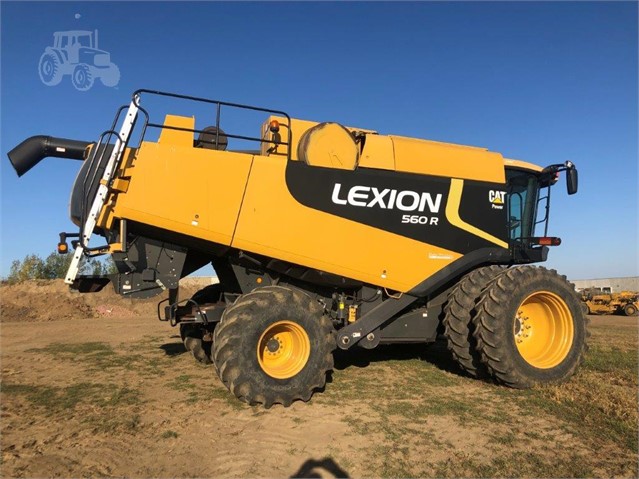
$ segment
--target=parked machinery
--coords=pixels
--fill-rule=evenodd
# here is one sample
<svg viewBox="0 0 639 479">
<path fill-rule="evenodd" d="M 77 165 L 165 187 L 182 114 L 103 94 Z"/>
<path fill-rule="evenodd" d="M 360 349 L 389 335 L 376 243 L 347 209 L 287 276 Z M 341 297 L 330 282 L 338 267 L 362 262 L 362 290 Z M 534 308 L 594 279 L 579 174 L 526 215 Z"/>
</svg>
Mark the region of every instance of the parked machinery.
<svg viewBox="0 0 639 479">
<path fill-rule="evenodd" d="M 639 292 L 623 291 L 619 293 L 603 293 L 599 290 L 595 288 L 588 288 L 581 291 L 581 298 L 583 303 L 584 311 L 588 314 L 623 314 L 627 316 L 636 315 L 639 309 Z"/>
</svg>

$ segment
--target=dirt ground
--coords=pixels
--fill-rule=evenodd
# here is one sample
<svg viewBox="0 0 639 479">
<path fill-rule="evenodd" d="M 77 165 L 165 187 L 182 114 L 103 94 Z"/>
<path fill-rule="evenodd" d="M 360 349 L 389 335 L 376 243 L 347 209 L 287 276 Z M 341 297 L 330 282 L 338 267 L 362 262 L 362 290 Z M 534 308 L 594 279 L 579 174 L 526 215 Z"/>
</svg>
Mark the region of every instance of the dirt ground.
<svg viewBox="0 0 639 479">
<path fill-rule="evenodd" d="M 156 299 L 133 304 L 107 291 L 93 295 L 71 295 L 60 282 L 37 282 L 0 287 L 1 314 L 0 334 L 2 457 L 0 477 L 461 477 L 637 477 L 636 410 L 637 317 L 592 316 L 592 360 L 569 384 L 538 391 L 516 391 L 465 377 L 455 367 L 442 344 L 382 348 L 337 358 L 337 366 L 324 392 L 315 394 L 309 403 L 295 402 L 289 409 L 278 406 L 265 410 L 248 406 L 232 397 L 216 376 L 213 367 L 198 365 L 181 344 L 178 330 L 155 318 Z M 593 401 L 587 409 L 579 405 Z"/>
</svg>

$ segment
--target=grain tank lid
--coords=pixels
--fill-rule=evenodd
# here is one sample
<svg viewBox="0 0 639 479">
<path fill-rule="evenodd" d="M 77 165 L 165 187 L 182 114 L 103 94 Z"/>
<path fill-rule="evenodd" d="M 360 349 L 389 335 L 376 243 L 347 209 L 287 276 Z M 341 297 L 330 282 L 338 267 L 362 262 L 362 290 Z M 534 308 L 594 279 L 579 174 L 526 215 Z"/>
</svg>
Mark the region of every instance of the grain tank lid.
<svg viewBox="0 0 639 479">
<path fill-rule="evenodd" d="M 340 124 L 336 123 L 321 123 L 309 129 L 302 135 L 299 141 L 297 155 L 300 160 L 311 166 L 315 166 L 348 170 L 353 170 L 357 167 L 359 160 L 359 148 L 351 132 Z"/>
<path fill-rule="evenodd" d="M 290 126 L 292 134 L 291 155 L 291 160 L 298 160 L 297 154 L 299 141 L 304 133 L 321 122 L 306 120 L 295 118 L 291 118 L 291 124 Z M 261 139 L 268 140 L 272 137 L 269 128 L 271 121 L 277 121 L 280 126 L 280 131 L 283 141 L 286 141 L 289 126 L 286 118 L 274 115 L 270 115 L 261 126 Z M 344 127 L 351 132 L 361 132 L 367 134 L 379 134 L 375 130 L 353 127 L 345 125 Z M 273 145 L 267 141 L 263 141 L 261 148 L 261 154 L 266 155 L 269 148 Z M 285 156 L 288 151 L 287 147 L 282 145 L 277 150 L 275 154 Z"/>
<path fill-rule="evenodd" d="M 482 148 L 396 136 L 388 136 L 392 139 L 395 156 L 395 169 L 399 171 L 418 174 L 496 183 L 505 183 L 505 174 L 504 161 L 501 154 Z"/>
</svg>

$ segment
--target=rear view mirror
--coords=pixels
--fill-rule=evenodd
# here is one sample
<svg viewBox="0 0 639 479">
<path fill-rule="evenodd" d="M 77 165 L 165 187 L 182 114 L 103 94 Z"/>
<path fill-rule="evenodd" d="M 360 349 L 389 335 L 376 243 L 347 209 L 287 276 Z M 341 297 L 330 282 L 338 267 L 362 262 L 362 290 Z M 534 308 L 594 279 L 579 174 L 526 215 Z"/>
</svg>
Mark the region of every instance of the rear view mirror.
<svg viewBox="0 0 639 479">
<path fill-rule="evenodd" d="M 566 177 L 567 191 L 569 195 L 572 195 L 578 192 L 578 172 L 575 166 L 571 163 L 568 165 L 567 163 Z"/>
</svg>

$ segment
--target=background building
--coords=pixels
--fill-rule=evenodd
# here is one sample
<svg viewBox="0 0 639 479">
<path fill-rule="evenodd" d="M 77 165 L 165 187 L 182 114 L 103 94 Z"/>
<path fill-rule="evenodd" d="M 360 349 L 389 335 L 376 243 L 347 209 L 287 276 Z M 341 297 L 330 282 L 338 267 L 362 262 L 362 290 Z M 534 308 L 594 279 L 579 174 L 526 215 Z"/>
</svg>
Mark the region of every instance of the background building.
<svg viewBox="0 0 639 479">
<path fill-rule="evenodd" d="M 637 291 L 639 291 L 639 277 L 635 276 L 636 277 L 607 278 L 589 279 L 571 280 L 575 285 L 575 287 L 578 291 L 589 287 L 601 288 L 606 292 Z"/>
</svg>

